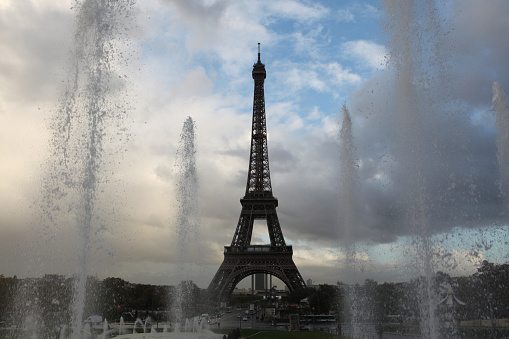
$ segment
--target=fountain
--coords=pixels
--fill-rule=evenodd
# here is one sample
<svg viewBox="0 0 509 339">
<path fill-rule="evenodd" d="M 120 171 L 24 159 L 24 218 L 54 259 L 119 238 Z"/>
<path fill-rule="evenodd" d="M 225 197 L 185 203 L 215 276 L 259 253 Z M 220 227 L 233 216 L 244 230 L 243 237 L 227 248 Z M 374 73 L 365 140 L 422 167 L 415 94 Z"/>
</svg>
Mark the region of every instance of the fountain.
<svg viewBox="0 0 509 339">
<path fill-rule="evenodd" d="M 386 0 L 384 4 L 385 16 L 384 27 L 388 34 L 389 61 L 388 70 L 393 71 L 395 84 L 394 91 L 396 112 L 400 114 L 397 120 L 400 124 L 396 157 L 406 174 L 395 184 L 405 188 L 402 192 L 408 192 L 402 199 L 405 203 L 406 223 L 412 234 L 412 246 L 408 256 L 409 260 L 409 269 L 415 277 L 420 277 L 416 292 L 419 308 L 420 333 L 423 338 L 440 338 L 437 322 L 435 317 L 438 298 L 432 288 L 436 269 L 434 265 L 435 256 L 429 222 L 433 210 L 432 197 L 429 191 L 428 159 L 423 154 L 433 154 L 427 151 L 434 135 L 423 133 L 434 120 L 433 115 L 438 114 L 440 100 L 435 95 L 434 87 L 444 85 L 440 81 L 440 68 L 444 67 L 443 51 L 438 43 L 440 27 L 434 5 L 429 2 L 419 4 L 409 1 L 398 1 Z"/>
<path fill-rule="evenodd" d="M 142 327 L 140 328 L 144 328 L 144 324 L 141 319 L 137 318 L 134 323 L 133 328 L 133 334 L 137 333 L 136 332 L 136 328 L 138 324 Z"/>
<path fill-rule="evenodd" d="M 436 317 L 436 308 L 438 297 L 434 289 L 436 255 L 429 223 L 433 208 L 429 186 L 428 159 L 423 154 L 432 154 L 433 150 L 427 152 L 434 136 L 424 133 L 434 120 L 433 114 L 439 114 L 441 99 L 436 96 L 436 86 L 443 86 L 446 82 L 441 82 L 441 73 L 446 66 L 445 59 L 439 42 L 440 24 L 432 3 L 426 2 L 419 4 L 409 1 L 398 1 L 386 0 L 384 4 L 384 27 L 388 34 L 389 63 L 387 72 L 394 72 L 394 82 L 395 110 L 399 115 L 396 120 L 400 126 L 395 156 L 398 160 L 405 175 L 399 178 L 396 187 L 405 187 L 400 192 L 408 192 L 402 198 L 406 215 L 405 221 L 411 231 L 412 245 L 408 251 L 408 268 L 414 277 L 419 277 L 416 293 L 419 307 L 419 320 L 420 334 L 422 338 L 439 338 L 440 334 Z M 357 221 L 352 217 L 359 214 L 355 212 L 355 193 L 360 189 L 352 187 L 356 184 L 354 164 L 351 122 L 345 107 L 343 111 L 344 118 L 341 133 L 341 188 L 340 196 L 341 214 L 340 225 L 344 231 L 347 272 L 354 273 L 358 265 L 355 260 L 357 253 L 351 232 Z M 355 287 L 351 287 L 345 298 L 350 309 L 350 332 L 355 338 L 375 332 L 374 328 L 361 328 L 360 321 L 373 311 L 366 309 L 366 296 L 360 293 Z M 371 316 L 372 321 L 381 324 L 384 319 Z M 381 335 L 381 325 L 377 325 L 377 332 Z"/>
<path fill-rule="evenodd" d="M 195 124 L 190 116 L 184 122 L 180 137 L 180 141 L 175 163 L 176 173 L 176 179 L 178 202 L 178 211 L 176 223 L 176 227 L 178 240 L 177 247 L 177 275 L 183 280 L 177 287 L 172 305 L 176 333 L 181 331 L 181 327 L 185 321 L 184 331 L 187 331 L 188 316 L 191 316 L 189 303 L 192 290 L 188 268 L 194 261 L 197 249 L 195 245 L 198 241 L 199 210 L 198 205 L 198 179 L 196 165 Z"/>
<path fill-rule="evenodd" d="M 117 60 L 116 51 L 121 48 L 118 44 L 122 42 L 125 22 L 135 1 L 111 1 L 85 0 L 76 4 L 77 18 L 67 86 L 59 108 L 51 122 L 53 136 L 51 140 L 52 156 L 48 162 L 48 178 L 45 182 L 43 212 L 49 224 L 47 228 L 53 232 L 59 232 L 60 224 L 76 228 L 79 244 L 76 273 L 72 280 L 73 297 L 67 312 L 60 308 L 61 317 L 54 320 L 54 324 L 43 323 L 43 311 L 34 306 L 28 310 L 25 300 L 37 299 L 38 287 L 26 283 L 18 293 L 19 309 L 26 313 L 22 327 L 25 335 L 35 338 L 52 336 L 51 332 L 58 331 L 60 338 L 89 338 L 94 336 L 90 323 L 83 326 L 87 277 L 90 271 L 90 257 L 92 252 L 101 247 L 100 234 L 106 227 L 98 202 L 101 197 L 101 184 L 108 181 L 105 169 L 112 170 L 110 159 L 103 156 L 105 147 L 118 147 L 124 140 L 122 124 L 125 120 L 127 100 L 121 95 L 122 83 L 117 73 Z M 176 165 L 177 189 L 179 197 L 179 212 L 177 221 L 179 270 L 179 276 L 186 278 L 186 263 L 193 259 L 189 251 L 190 243 L 197 241 L 197 185 L 194 126 L 193 120 L 189 117 L 184 123 Z M 187 285 L 182 283 L 174 307 L 177 311 L 175 329 L 178 334 L 187 304 Z M 147 333 L 148 319 L 143 323 L 138 318 L 134 324 L 133 335 L 138 327 L 143 327 L 143 332 Z M 110 336 L 113 332 L 105 319 L 102 333 L 103 337 Z M 119 335 L 126 331 L 124 321 L 120 318 Z M 69 225 L 62 220 L 68 215 L 75 216 Z M 61 324 L 69 322 L 71 327 L 60 328 Z"/>
<path fill-rule="evenodd" d="M 103 170 L 108 161 L 104 154 L 105 143 L 112 127 L 116 136 L 125 110 L 120 102 L 112 102 L 109 94 L 121 87 L 115 75 L 115 36 L 120 31 L 121 19 L 129 15 L 130 1 L 101 1 L 87 0 L 77 4 L 77 27 L 67 88 L 59 110 L 53 119 L 53 156 L 48 165 L 50 174 L 45 183 L 44 211 L 49 222 L 47 229 L 55 234 L 61 231 L 57 225 L 65 224 L 76 229 L 80 240 L 73 288 L 74 294 L 70 310 L 52 323 L 52 327 L 43 325 L 42 314 L 36 305 L 20 303 L 19 307 L 34 310 L 24 318 L 25 334 L 27 338 L 43 338 L 42 328 L 60 333 L 60 338 L 92 338 L 92 330 L 89 324 L 83 325 L 86 279 L 90 271 L 90 258 L 105 223 L 99 212 L 100 185 L 108 179 Z M 408 167 L 404 172 L 413 174 L 394 184 L 409 187 L 409 194 L 402 197 L 408 207 L 407 223 L 412 232 L 413 247 L 408 250 L 409 266 L 420 279 L 418 291 L 420 333 L 425 338 L 437 338 L 441 336 L 441 330 L 436 318 L 439 297 L 435 291 L 437 253 L 430 222 L 435 207 L 428 189 L 429 177 L 426 169 L 430 164 L 421 151 L 423 147 L 431 147 L 432 143 L 421 127 L 430 123 L 422 117 L 435 114 L 440 101 L 435 96 L 437 87 L 446 90 L 440 76 L 444 66 L 440 50 L 422 48 L 422 32 L 432 39 L 430 45 L 439 46 L 436 39 L 437 19 L 432 8 L 424 5 L 425 19 L 413 15 L 415 3 L 408 1 L 387 1 L 385 3 L 388 30 L 391 35 L 390 58 L 396 84 L 395 99 L 399 104 L 401 131 L 398 153 L 400 161 Z M 194 121 L 190 117 L 184 122 L 177 164 L 177 190 L 180 198 L 177 225 L 179 265 L 177 274 L 186 280 L 186 264 L 189 260 L 189 245 L 197 241 L 197 183 L 195 151 Z M 355 160 L 350 116 L 345 104 L 343 108 L 341 182 L 341 223 L 345 231 L 342 236 L 345 240 L 347 272 L 359 271 L 358 250 L 353 240 L 357 185 L 355 175 Z M 509 194 L 508 160 L 509 148 L 507 133 L 509 129 L 507 100 L 499 84 L 493 83 L 493 109 L 497 112 L 499 180 L 501 194 L 507 198 Z M 191 333 L 179 333 L 184 321 L 184 332 L 197 332 L 197 318 L 184 320 L 186 295 L 185 285 L 181 284 L 173 305 L 175 312 L 175 332 L 171 333 L 165 325 L 162 333 L 157 333 L 152 326 L 149 330 L 150 338 L 199 337 Z M 364 335 L 364 330 L 356 319 L 363 316 L 362 296 L 353 288 L 348 296 L 353 316 L 351 323 L 354 336 Z M 140 326 L 147 334 L 148 323 L 137 320 L 132 334 L 124 335 L 125 326 L 121 317 L 119 328 L 119 338 L 132 338 L 138 335 L 135 330 Z M 37 295 L 38 289 L 27 285 L 25 290 L 20 291 L 19 300 L 24 301 L 24 294 Z M 104 338 L 111 333 L 105 320 L 102 334 Z M 72 215 L 65 223 L 63 214 Z M 71 322 L 70 328 L 59 326 Z"/>
<path fill-rule="evenodd" d="M 497 157 L 499 169 L 499 180 L 500 192 L 505 198 L 509 198 L 509 132 L 509 107 L 505 93 L 498 82 L 494 82 L 492 88 L 493 95 L 492 102 L 492 108 L 496 113 L 497 141 Z"/>
<path fill-rule="evenodd" d="M 200 338 L 205 339 L 217 339 L 223 336 L 221 335 L 217 335 L 207 329 L 203 328 L 203 325 L 198 325 L 198 317 L 194 317 L 193 319 L 186 319 L 186 324 L 197 324 L 191 328 L 185 328 L 185 331 L 180 331 L 178 326 L 172 333 L 165 324 L 161 332 L 152 326 L 149 329 L 146 322 L 141 321 L 141 319 L 137 319 L 134 325 L 132 333 L 126 334 L 118 333 L 118 336 L 112 336 L 112 338 L 124 339 L 145 338 L 161 339 L 165 338 L 170 339 L 180 339 L 178 338 L 187 339 L 196 339 Z M 109 330 L 106 335 L 114 334 L 114 330 Z M 143 331 L 142 333 L 137 333 L 140 331 L 137 331 L 138 325 Z"/>
<path fill-rule="evenodd" d="M 407 231 L 396 244 L 391 247 L 392 253 L 382 255 L 397 259 L 400 270 L 415 278 L 408 284 L 411 295 L 390 295 L 404 306 L 400 308 L 407 313 L 412 333 L 420 338 L 462 337 L 458 328 L 459 321 L 453 325 L 444 318 L 440 303 L 447 291 L 458 286 L 472 286 L 470 292 L 478 294 L 477 305 L 486 300 L 491 314 L 476 309 L 477 314 L 489 317 L 492 324 L 496 323 L 494 302 L 490 290 L 504 285 L 486 285 L 492 274 L 493 265 L 480 264 L 483 251 L 489 251 L 495 239 L 502 236 L 501 245 L 507 237 L 507 228 L 487 219 L 486 223 L 493 226 L 484 226 L 475 231 L 470 228 L 483 218 L 482 205 L 467 211 L 463 209 L 448 210 L 454 200 L 477 206 L 484 188 L 476 186 L 478 180 L 469 163 L 468 132 L 474 130 L 465 121 L 462 106 L 454 99 L 448 52 L 452 47 L 442 40 L 447 34 L 442 28 L 445 21 L 432 1 L 408 1 L 386 0 L 383 4 L 383 25 L 388 37 L 388 62 L 383 79 L 388 82 L 381 91 L 390 103 L 380 109 L 380 116 L 373 117 L 382 130 L 391 134 L 393 144 L 385 145 L 383 157 L 391 160 L 390 178 L 385 189 L 398 193 L 398 199 L 382 213 L 380 217 L 392 217 L 387 212 L 405 216 L 402 223 Z M 341 188 L 345 192 L 340 192 L 341 226 L 344 233 L 347 272 L 351 273 L 359 264 L 354 260 L 359 253 L 355 243 L 349 241 L 351 229 L 348 225 L 362 224 L 363 220 L 355 220 L 359 215 L 353 208 L 347 212 L 342 204 L 349 205 L 362 190 L 352 190 L 347 186 L 356 180 L 350 177 L 351 158 L 348 157 L 351 140 L 343 130 L 351 124 L 344 118 L 341 134 Z M 508 111 L 507 98 L 496 81 L 493 86 L 492 110 L 496 111 L 497 139 L 500 195 L 507 200 L 509 179 L 507 169 L 509 165 Z M 352 288 L 346 297 L 351 318 L 349 331 L 356 337 L 374 334 L 372 329 L 362 328 L 355 319 L 364 317 L 374 321 L 377 306 L 384 315 L 386 310 L 378 305 L 367 305 L 370 299 Z M 442 270 L 451 272 L 458 266 L 455 256 L 464 255 L 446 247 L 452 242 L 473 242 L 473 249 L 465 254 L 473 268 L 481 266 L 472 277 L 449 279 Z M 450 168 L 455 164 L 451 159 L 456 148 L 466 154 L 463 168 Z M 507 208 L 498 214 L 502 221 L 507 214 Z M 400 319 L 400 314 L 392 314 L 389 319 Z M 457 138 L 445 137 L 440 133 L 449 133 Z M 496 337 L 497 330 L 493 324 L 492 337 Z M 438 123 L 451 127 L 448 132 Z M 362 290 L 369 291 L 368 280 Z M 445 139 L 453 144 L 441 144 Z M 372 85 L 378 89 L 384 86 Z M 449 285 L 452 280 L 456 286 Z"/>
<path fill-rule="evenodd" d="M 125 325 L 124 320 L 124 319 L 121 315 L 119 323 L 119 328 L 118 333 L 119 335 L 123 334 Z"/>
<path fill-rule="evenodd" d="M 103 339 L 106 339 L 106 335 L 108 334 L 109 329 L 109 325 L 106 319 L 105 319 L 103 323 Z"/>
<path fill-rule="evenodd" d="M 34 326 L 34 336 L 40 338 L 60 329 L 61 324 L 70 323 L 70 337 L 75 338 L 88 337 L 91 329 L 83 326 L 86 285 L 91 253 L 100 247 L 99 240 L 101 232 L 106 226 L 98 202 L 101 197 L 101 185 L 108 180 L 105 169 L 111 160 L 103 157 L 104 149 L 116 142 L 122 143 L 125 136 L 120 130 L 126 114 L 125 99 L 122 95 L 122 83 L 117 73 L 117 62 L 126 60 L 118 60 L 115 51 L 122 48 L 124 25 L 134 1 L 108 1 L 86 0 L 76 3 L 76 28 L 70 58 L 68 76 L 65 83 L 66 87 L 58 109 L 51 120 L 52 137 L 50 141 L 52 154 L 46 165 L 47 177 L 43 185 L 42 218 L 46 232 L 51 239 L 61 233 L 76 230 L 77 258 L 68 258 L 68 266 L 77 268 L 73 280 L 73 296 L 70 305 L 61 305 L 58 317 L 49 319 L 37 305 L 31 309 L 34 319 L 38 319 Z M 25 285 L 17 297 L 22 301 L 27 297 L 37 299 L 40 287 Z M 33 269 L 37 273 L 38 263 Z M 27 317 L 24 328 L 28 326 Z M 20 307 L 27 308 L 21 303 Z"/>
<path fill-rule="evenodd" d="M 345 264 L 344 271 L 347 276 L 355 275 L 359 268 L 359 264 L 356 260 L 356 252 L 355 245 L 352 234 L 355 225 L 354 214 L 354 210 L 357 205 L 355 200 L 357 192 L 359 188 L 356 173 L 356 160 L 352 130 L 352 123 L 350 115 L 345 103 L 342 109 L 342 116 L 343 116 L 339 138 L 341 146 L 340 151 L 340 171 L 339 190 L 340 194 L 339 219 L 340 219 L 339 226 L 340 231 L 339 238 L 343 243 L 344 252 L 346 256 L 344 260 Z M 362 310 L 362 304 L 356 288 L 352 287 L 348 289 L 343 307 L 347 307 L 345 314 L 351 315 L 349 320 L 344 319 L 348 325 L 349 329 L 344 329 L 344 333 L 348 333 L 356 337 L 363 335 L 360 322 Z"/>
<path fill-rule="evenodd" d="M 141 335 L 136 334 L 130 335 L 120 335 L 114 338 L 123 339 L 145 338 L 162 339 L 218 339 L 222 337 L 213 333 L 209 331 L 204 331 L 200 333 L 192 333 L 160 332 L 154 331 L 145 335 Z"/>
</svg>

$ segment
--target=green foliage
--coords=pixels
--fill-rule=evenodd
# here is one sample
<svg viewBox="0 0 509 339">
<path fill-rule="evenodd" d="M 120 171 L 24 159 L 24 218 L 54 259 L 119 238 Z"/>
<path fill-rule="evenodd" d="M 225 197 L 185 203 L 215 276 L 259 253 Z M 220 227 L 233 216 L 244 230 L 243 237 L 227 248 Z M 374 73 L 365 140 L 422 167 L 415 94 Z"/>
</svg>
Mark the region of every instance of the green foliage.
<svg viewBox="0 0 509 339">
<path fill-rule="evenodd" d="M 309 303 L 311 308 L 315 314 L 328 314 L 332 310 L 338 295 L 338 290 L 335 286 L 331 285 L 327 285 L 323 284 L 325 285 L 320 285 L 318 289 L 314 289 L 308 297 Z"/>
<path fill-rule="evenodd" d="M 312 288 L 307 288 L 297 289 L 291 292 L 288 296 L 288 302 L 292 304 L 296 304 L 300 303 L 300 301 L 311 295 L 315 290 Z"/>
<path fill-rule="evenodd" d="M 341 304 L 340 319 L 343 323 L 352 321 L 359 322 L 366 322 L 378 324 L 377 328 L 381 331 L 381 325 L 388 315 L 403 314 L 405 308 L 408 304 L 404 302 L 403 296 L 406 295 L 401 291 L 404 291 L 400 284 L 388 283 L 380 284 L 371 279 L 366 279 L 363 285 L 356 284 L 351 286 L 344 284 L 338 284 L 341 296 Z M 362 309 L 362 312 L 356 314 L 350 307 L 353 304 Z"/>
<path fill-rule="evenodd" d="M 7 278 L 0 274 L 0 319 L 4 321 L 6 317 L 13 312 L 14 299 L 15 295 L 17 289 L 18 281 L 15 277 L 11 278 Z"/>
<path fill-rule="evenodd" d="M 380 324 L 386 321 L 388 315 L 403 315 L 404 318 L 419 317 L 418 296 L 416 292 L 423 282 L 421 277 L 410 282 L 398 283 L 381 283 L 368 279 L 362 284 L 349 285 L 341 283 L 334 285 L 320 285 L 318 289 L 304 288 L 291 292 L 283 303 L 299 305 L 301 300 L 308 298 L 309 309 L 298 309 L 303 314 L 327 314 L 335 312 L 341 322 L 350 322 L 354 315 L 348 306 L 353 302 L 363 306 L 358 321 Z M 184 312 L 183 317 L 190 317 L 202 313 L 213 312 L 215 305 L 211 304 L 206 291 L 199 288 L 191 281 L 183 281 L 177 286 L 158 286 L 142 284 L 132 284 L 119 278 L 107 278 L 101 281 L 93 277 L 89 277 L 86 282 L 85 317 L 95 314 L 101 315 L 110 322 L 117 321 L 124 312 L 136 311 L 139 317 L 150 314 L 152 318 L 157 310 L 161 315 L 180 297 Z M 40 317 L 36 320 L 43 323 L 46 331 L 46 337 L 55 337 L 60 329 L 60 324 L 70 324 L 70 311 L 75 283 L 74 279 L 56 275 L 47 275 L 39 279 L 19 279 L 0 276 L 0 320 L 7 320 L 15 326 L 21 326 L 23 320 L 31 315 Z M 501 318 L 509 318 L 509 265 L 498 265 L 484 261 L 476 274 L 464 277 L 452 277 L 439 271 L 434 277 L 432 289 L 440 299 L 445 298 L 448 289 L 452 288 L 456 298 L 467 304 L 458 306 L 455 313 L 455 320 L 467 320 Z M 302 334 L 292 332 L 295 337 Z"/>
<path fill-rule="evenodd" d="M 509 280 L 509 264 L 498 265 L 484 261 L 482 265 L 474 275 L 467 277 L 459 277 L 452 280 L 452 284 L 456 293 L 456 297 L 467 304 L 462 310 L 460 316 L 462 320 L 475 319 L 509 318 L 509 290 L 508 286 Z"/>
<path fill-rule="evenodd" d="M 132 302 L 132 297 L 128 282 L 125 281 L 119 278 L 107 278 L 102 281 L 102 283 L 98 291 L 98 298 L 100 302 L 96 312 L 90 311 L 87 315 L 100 314 L 106 319 L 113 321 L 119 319 L 122 315 L 122 313 L 129 309 L 129 307 Z"/>
<path fill-rule="evenodd" d="M 305 332 L 295 331 L 292 332 L 288 331 L 264 330 L 247 329 L 243 329 L 241 332 L 243 338 L 251 337 L 254 339 L 345 339 L 345 337 L 338 335 L 323 332 L 309 331 Z M 230 337 L 227 338 L 230 339 Z"/>
</svg>

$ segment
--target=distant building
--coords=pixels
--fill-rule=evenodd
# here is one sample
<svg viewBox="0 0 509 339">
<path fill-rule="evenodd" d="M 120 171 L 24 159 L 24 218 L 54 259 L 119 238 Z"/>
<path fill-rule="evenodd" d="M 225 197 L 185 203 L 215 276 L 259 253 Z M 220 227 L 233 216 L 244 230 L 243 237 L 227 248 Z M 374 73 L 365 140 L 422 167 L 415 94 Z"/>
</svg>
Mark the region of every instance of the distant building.
<svg viewBox="0 0 509 339">
<path fill-rule="evenodd" d="M 320 285 L 317 285 L 313 284 L 313 282 L 311 278 L 309 278 L 306 282 L 306 287 L 311 288 L 318 289 Z"/>
</svg>

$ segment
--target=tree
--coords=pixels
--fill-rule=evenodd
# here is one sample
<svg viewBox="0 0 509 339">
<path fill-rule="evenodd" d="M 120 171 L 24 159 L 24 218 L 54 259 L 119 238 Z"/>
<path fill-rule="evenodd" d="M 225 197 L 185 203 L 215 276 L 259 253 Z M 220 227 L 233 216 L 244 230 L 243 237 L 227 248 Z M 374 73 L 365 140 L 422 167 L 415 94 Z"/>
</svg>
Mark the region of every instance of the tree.
<svg viewBox="0 0 509 339">
<path fill-rule="evenodd" d="M 298 304 L 302 300 L 308 297 L 316 291 L 312 288 L 306 287 L 307 288 L 302 288 L 294 290 L 288 294 L 288 302 L 294 304 Z"/>
<path fill-rule="evenodd" d="M 42 323 L 40 330 L 44 333 L 43 337 L 56 337 L 60 333 L 62 324 L 68 324 L 71 320 L 70 313 L 73 293 L 74 279 L 59 275 L 53 275 L 47 274 L 37 281 L 35 290 L 37 297 L 36 303 Z"/>
<path fill-rule="evenodd" d="M 17 289 L 18 281 L 15 277 L 11 278 L 0 275 L 0 319 L 5 320 L 13 311 L 14 301 L 16 289 Z"/>
<path fill-rule="evenodd" d="M 486 319 L 491 319 L 492 327 L 492 337 L 496 339 L 496 319 L 507 315 L 509 310 L 507 304 L 509 299 L 509 293 L 506 285 L 509 277 L 509 264 L 497 265 L 484 260 L 481 266 L 476 274 L 474 274 L 474 279 L 478 284 L 478 289 L 484 297 L 484 301 L 481 308 L 483 310 L 481 315 Z"/>
<path fill-rule="evenodd" d="M 309 303 L 311 308 L 314 309 L 316 314 L 329 314 L 335 304 L 336 299 L 338 294 L 337 289 L 335 286 L 324 284 L 325 285 L 320 285 L 318 289 L 313 289 L 312 293 L 308 297 Z"/>
<path fill-rule="evenodd" d="M 115 320 L 119 319 L 125 311 L 132 309 L 132 303 L 130 299 L 130 290 L 128 282 L 125 281 L 119 278 L 105 278 L 102 282 L 99 292 L 102 308 L 102 314 L 106 319 Z"/>
</svg>

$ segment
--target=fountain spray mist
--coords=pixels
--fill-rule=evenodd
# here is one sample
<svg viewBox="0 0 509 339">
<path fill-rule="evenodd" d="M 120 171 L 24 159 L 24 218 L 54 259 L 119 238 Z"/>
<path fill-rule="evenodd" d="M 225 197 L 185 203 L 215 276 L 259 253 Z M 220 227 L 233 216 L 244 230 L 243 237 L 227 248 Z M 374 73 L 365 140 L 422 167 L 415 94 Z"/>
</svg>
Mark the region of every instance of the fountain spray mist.
<svg viewBox="0 0 509 339">
<path fill-rule="evenodd" d="M 342 114 L 343 118 L 340 133 L 340 148 L 341 152 L 340 157 L 340 202 L 339 209 L 340 227 L 343 231 L 342 235 L 346 246 L 352 245 L 351 243 L 353 228 L 353 221 L 355 202 L 355 193 L 358 189 L 358 180 L 356 168 L 356 164 L 354 142 L 352 132 L 352 124 L 349 111 L 348 110 L 345 103 L 342 108 Z"/>
<path fill-rule="evenodd" d="M 339 138 L 340 144 L 340 169 L 339 190 L 340 194 L 339 209 L 339 231 L 340 241 L 345 252 L 345 266 L 344 273 L 348 276 L 355 276 L 359 268 L 356 259 L 356 251 L 353 233 L 355 226 L 354 215 L 355 217 L 356 196 L 359 189 L 354 142 L 352 131 L 352 123 L 350 115 L 345 102 L 342 108 L 342 120 Z M 354 285 L 347 290 L 345 308 L 345 314 L 349 314 L 351 332 L 354 337 L 358 337 L 363 333 L 360 325 L 362 309 L 362 305 Z"/>
<path fill-rule="evenodd" d="M 180 137 L 180 141 L 175 164 L 176 174 L 176 183 L 178 206 L 178 211 L 176 223 L 176 228 L 178 240 L 177 249 L 177 258 L 178 262 L 177 275 L 183 281 L 178 285 L 174 299 L 173 306 L 175 321 L 175 330 L 179 332 L 180 326 L 187 314 L 188 304 L 191 299 L 193 285 L 190 280 L 190 273 L 188 268 L 193 262 L 193 252 L 195 255 L 197 251 L 199 224 L 198 179 L 196 164 L 195 124 L 190 116 L 184 122 Z"/>
<path fill-rule="evenodd" d="M 497 145 L 497 157 L 499 169 L 499 185 L 501 193 L 506 200 L 509 199 L 509 107 L 505 93 L 498 82 L 494 82 L 492 88 L 493 97 L 492 100 L 492 108 L 496 113 L 496 119 L 497 137 L 496 141 Z"/>
<path fill-rule="evenodd" d="M 417 1 L 384 0 L 384 28 L 387 33 L 390 58 L 389 69 L 394 70 L 396 96 L 394 100 L 401 125 L 399 139 L 398 162 L 402 175 L 398 183 L 407 195 L 401 197 L 407 206 L 405 211 L 407 223 L 412 234 L 412 247 L 409 251 L 410 269 L 418 278 L 418 288 L 417 292 L 419 307 L 420 331 L 423 338 L 440 338 L 436 311 L 438 297 L 434 289 L 436 252 L 431 236 L 430 219 L 433 212 L 433 201 L 429 190 L 429 173 L 434 163 L 425 156 L 436 153 L 436 124 L 439 107 L 435 102 L 440 102 L 438 92 L 448 92 L 445 79 L 447 64 L 441 39 L 444 35 L 441 31 L 441 23 L 433 0 Z"/>
<path fill-rule="evenodd" d="M 119 78 L 119 63 L 127 61 L 125 57 L 118 57 L 117 53 L 126 37 L 126 31 L 123 25 L 129 17 L 134 1 L 116 1 L 88 0 L 75 2 L 76 24 L 65 91 L 59 108 L 50 123 L 53 133 L 51 141 L 52 155 L 48 162 L 48 179 L 45 184 L 44 213 L 57 232 L 74 228 L 77 232 L 77 264 L 70 260 L 69 265 L 76 267 L 74 292 L 71 318 L 73 338 L 81 338 L 84 311 L 86 280 L 89 273 L 89 263 L 91 251 L 98 247 L 100 230 L 106 227 L 105 222 L 96 203 L 100 185 L 104 184 L 108 179 L 104 170 L 109 161 L 103 157 L 106 144 L 114 149 L 111 153 L 117 153 L 115 142 L 123 143 L 127 135 L 122 132 L 122 124 L 126 117 L 126 100 L 122 93 L 123 84 Z"/>
</svg>

